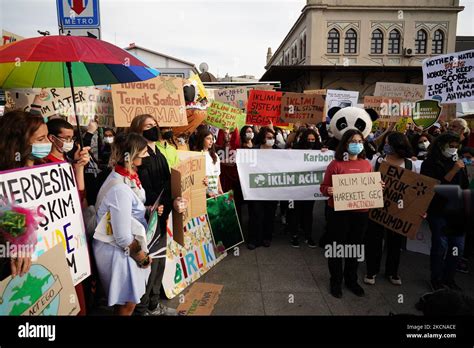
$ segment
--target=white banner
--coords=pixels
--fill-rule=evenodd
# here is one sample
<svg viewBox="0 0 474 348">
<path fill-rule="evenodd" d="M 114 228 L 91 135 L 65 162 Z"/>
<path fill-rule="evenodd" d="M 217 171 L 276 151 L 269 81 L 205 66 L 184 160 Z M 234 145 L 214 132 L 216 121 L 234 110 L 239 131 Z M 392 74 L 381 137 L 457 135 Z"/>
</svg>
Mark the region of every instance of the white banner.
<svg viewBox="0 0 474 348">
<path fill-rule="evenodd" d="M 320 188 L 326 168 L 334 158 L 334 151 L 328 151 L 322 152 L 318 150 L 254 150 L 238 149 L 236 161 L 241 185 L 245 200 L 320 200 L 327 199 L 320 193 Z"/>
<path fill-rule="evenodd" d="M 440 101 L 440 103 L 453 103 L 466 102 L 474 99 L 474 50 L 458 52 L 438 56 L 423 60 L 423 84 L 427 86 L 425 99 L 435 99 Z"/>
<path fill-rule="evenodd" d="M 359 91 L 332 90 L 328 89 L 327 92 L 325 101 L 328 112 L 332 107 L 342 107 L 340 108 L 349 107 L 356 107 L 358 103 Z"/>
<path fill-rule="evenodd" d="M 73 169 L 70 164 L 63 162 L 3 172 L 0 173 L 0 199 L 9 201 L 13 198 L 20 207 L 32 209 L 40 217 L 37 233 L 38 239 L 33 256 L 33 260 L 52 249 L 56 244 L 61 244 L 64 248 L 74 286 L 79 283 L 90 275 L 90 262 L 80 201 Z"/>
</svg>

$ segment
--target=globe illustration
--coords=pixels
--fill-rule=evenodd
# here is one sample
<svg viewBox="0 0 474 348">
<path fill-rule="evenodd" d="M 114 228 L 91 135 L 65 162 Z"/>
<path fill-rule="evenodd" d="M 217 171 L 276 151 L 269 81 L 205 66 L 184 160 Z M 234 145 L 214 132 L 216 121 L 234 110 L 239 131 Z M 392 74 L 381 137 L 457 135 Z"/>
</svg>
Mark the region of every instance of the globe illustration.
<svg viewBox="0 0 474 348">
<path fill-rule="evenodd" d="M 4 315 L 19 316 L 26 312 L 46 291 L 52 287 L 55 281 L 53 274 L 46 267 L 38 265 L 32 265 L 29 272 L 21 277 L 18 276 L 10 280 L 2 295 L 0 293 L 0 315 Z M 60 297 L 56 296 L 46 308 L 38 315 L 57 315 L 59 309 Z"/>
</svg>

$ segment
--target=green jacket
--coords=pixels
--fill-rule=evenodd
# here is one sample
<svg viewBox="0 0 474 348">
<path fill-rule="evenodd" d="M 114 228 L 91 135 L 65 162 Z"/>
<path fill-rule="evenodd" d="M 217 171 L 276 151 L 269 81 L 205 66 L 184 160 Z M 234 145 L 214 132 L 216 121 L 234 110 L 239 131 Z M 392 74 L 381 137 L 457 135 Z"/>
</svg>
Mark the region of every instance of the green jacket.
<svg viewBox="0 0 474 348">
<path fill-rule="evenodd" d="M 156 146 L 166 159 L 168 163 L 168 165 L 171 171 L 171 168 L 179 163 L 179 157 L 178 159 L 177 149 L 172 145 L 166 142 L 165 141 L 164 145 L 162 144 L 158 141 L 157 143 L 156 141 Z"/>
</svg>

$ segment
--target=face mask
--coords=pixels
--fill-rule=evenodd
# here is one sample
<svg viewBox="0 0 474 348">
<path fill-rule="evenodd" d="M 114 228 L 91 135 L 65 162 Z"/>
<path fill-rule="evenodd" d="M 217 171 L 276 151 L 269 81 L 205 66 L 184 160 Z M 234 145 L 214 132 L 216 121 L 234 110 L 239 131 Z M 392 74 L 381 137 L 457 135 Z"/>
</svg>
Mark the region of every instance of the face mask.
<svg viewBox="0 0 474 348">
<path fill-rule="evenodd" d="M 34 158 L 41 159 L 47 156 L 48 156 L 51 151 L 52 145 L 51 143 L 34 143 L 32 146 L 32 150 L 31 154 Z"/>
<path fill-rule="evenodd" d="M 430 144 L 430 142 L 429 141 L 425 141 L 423 142 L 418 144 L 419 149 L 423 150 L 427 150 Z"/>
<path fill-rule="evenodd" d="M 171 130 L 169 131 L 167 131 L 163 133 L 163 139 L 168 140 L 172 139 L 173 135 L 173 131 Z"/>
<path fill-rule="evenodd" d="M 252 140 L 254 138 L 254 134 L 253 132 L 251 133 L 246 133 L 246 139 L 248 140 Z"/>
<path fill-rule="evenodd" d="M 443 154 L 445 157 L 450 158 L 457 154 L 458 149 L 457 148 L 453 148 L 447 147 L 443 152 Z"/>
<path fill-rule="evenodd" d="M 383 150 L 386 155 L 390 155 L 394 153 L 393 149 L 390 144 L 385 144 Z"/>
<path fill-rule="evenodd" d="M 348 147 L 348 152 L 352 155 L 356 155 L 360 154 L 363 150 L 364 149 L 363 144 L 355 143 L 350 143 Z"/>
<path fill-rule="evenodd" d="M 104 143 L 108 144 L 112 144 L 114 140 L 114 137 L 104 137 Z"/>
<path fill-rule="evenodd" d="M 159 136 L 158 129 L 156 126 L 144 131 L 143 130 L 143 135 L 147 140 L 152 141 L 158 141 Z"/>
<path fill-rule="evenodd" d="M 64 142 L 61 150 L 62 150 L 63 153 L 67 153 L 71 151 L 72 150 L 74 146 L 74 142 Z"/>
<path fill-rule="evenodd" d="M 314 148 L 316 145 L 316 141 L 308 141 L 308 146 L 310 149 L 314 149 Z"/>
<path fill-rule="evenodd" d="M 270 146 L 274 146 L 275 142 L 275 139 L 268 140 L 268 138 L 266 141 L 266 145 L 270 147 Z"/>
<path fill-rule="evenodd" d="M 464 158 L 463 157 L 463 161 L 465 165 L 472 165 L 472 159 Z"/>
</svg>

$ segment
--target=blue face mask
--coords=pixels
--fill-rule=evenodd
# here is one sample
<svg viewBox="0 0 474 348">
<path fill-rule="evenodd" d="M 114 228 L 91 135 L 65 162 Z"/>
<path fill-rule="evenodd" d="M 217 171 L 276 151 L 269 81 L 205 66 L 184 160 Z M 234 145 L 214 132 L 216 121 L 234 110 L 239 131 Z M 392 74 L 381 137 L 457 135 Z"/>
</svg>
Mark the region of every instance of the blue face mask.
<svg viewBox="0 0 474 348">
<path fill-rule="evenodd" d="M 52 143 L 34 143 L 32 146 L 32 150 L 31 154 L 34 158 L 41 159 L 47 156 L 48 156 L 51 151 L 52 145 Z"/>
<path fill-rule="evenodd" d="M 394 153 L 393 149 L 390 144 L 385 144 L 383 150 L 386 155 L 390 155 Z"/>
<path fill-rule="evenodd" d="M 465 165 L 472 165 L 472 159 L 464 158 L 463 157 L 463 161 Z"/>
<path fill-rule="evenodd" d="M 356 155 L 360 154 L 363 150 L 364 149 L 363 144 L 357 143 L 350 143 L 348 147 L 348 152 L 352 155 Z"/>
</svg>

